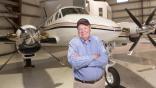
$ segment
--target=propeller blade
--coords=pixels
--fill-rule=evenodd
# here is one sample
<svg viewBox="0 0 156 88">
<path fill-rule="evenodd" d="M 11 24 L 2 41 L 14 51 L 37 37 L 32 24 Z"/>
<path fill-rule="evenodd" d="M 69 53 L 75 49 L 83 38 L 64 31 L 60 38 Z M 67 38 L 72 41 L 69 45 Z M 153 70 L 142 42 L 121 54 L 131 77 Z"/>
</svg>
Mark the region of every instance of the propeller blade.
<svg viewBox="0 0 156 88">
<path fill-rule="evenodd" d="M 0 36 L 0 41 L 8 41 L 10 40 L 6 37 L 8 36 Z"/>
<path fill-rule="evenodd" d="M 142 25 L 131 12 L 126 8 L 127 9 L 125 9 L 131 18 L 139 27 L 140 28 L 142 28 Z"/>
<path fill-rule="evenodd" d="M 9 36 L 0 36 L 0 43 L 9 44 L 14 44 L 16 42 L 11 40 L 7 37 Z"/>
<path fill-rule="evenodd" d="M 17 27 L 9 18 L 4 16 L 4 17 L 11 25 L 14 29 L 17 29 Z"/>
<path fill-rule="evenodd" d="M 155 14 L 156 8 L 155 8 L 151 14 L 149 16 L 145 23 L 145 25 L 148 25 L 153 18 L 154 14 Z"/>
<path fill-rule="evenodd" d="M 132 51 L 135 47 L 140 39 L 142 35 L 143 34 L 140 34 L 136 41 L 135 41 L 129 50 L 130 51 Z"/>
<path fill-rule="evenodd" d="M 4 17 L 12 26 L 13 27 L 15 28 L 13 29 L 19 29 L 23 32 L 25 32 L 25 30 L 23 29 L 15 23 L 8 18 L 4 16 Z"/>
<path fill-rule="evenodd" d="M 153 40 L 149 34 L 147 34 L 148 37 L 150 41 L 153 45 L 154 46 L 156 46 L 156 42 Z"/>
</svg>

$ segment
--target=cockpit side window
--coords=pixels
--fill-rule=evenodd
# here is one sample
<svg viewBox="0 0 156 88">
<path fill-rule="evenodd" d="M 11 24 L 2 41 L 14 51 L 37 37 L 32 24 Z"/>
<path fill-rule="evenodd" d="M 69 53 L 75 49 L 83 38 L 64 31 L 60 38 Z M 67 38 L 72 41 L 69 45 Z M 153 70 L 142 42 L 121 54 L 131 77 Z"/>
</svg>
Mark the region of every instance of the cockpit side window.
<svg viewBox="0 0 156 88">
<path fill-rule="evenodd" d="M 61 19 L 61 13 L 57 12 L 55 16 L 55 20 L 59 19 L 60 17 Z"/>
<path fill-rule="evenodd" d="M 51 23 L 53 20 L 53 15 L 50 20 Z"/>
<path fill-rule="evenodd" d="M 59 12 L 58 18 L 61 18 L 61 14 Z"/>
</svg>

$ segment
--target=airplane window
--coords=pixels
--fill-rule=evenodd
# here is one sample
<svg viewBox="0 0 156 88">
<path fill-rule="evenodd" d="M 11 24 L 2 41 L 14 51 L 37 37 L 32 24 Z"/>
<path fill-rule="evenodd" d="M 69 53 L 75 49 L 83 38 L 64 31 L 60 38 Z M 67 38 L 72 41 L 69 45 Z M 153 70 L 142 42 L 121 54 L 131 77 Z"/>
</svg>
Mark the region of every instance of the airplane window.
<svg viewBox="0 0 156 88">
<path fill-rule="evenodd" d="M 123 28 L 122 31 L 123 32 L 129 33 L 130 32 L 130 28 Z"/>
<path fill-rule="evenodd" d="M 49 19 L 47 23 L 48 23 L 49 26 Z"/>
<path fill-rule="evenodd" d="M 58 18 L 59 13 L 57 12 L 55 16 L 55 20 L 59 19 Z"/>
<path fill-rule="evenodd" d="M 51 18 L 51 23 L 53 19 L 53 15 Z"/>
<path fill-rule="evenodd" d="M 103 8 L 99 8 L 99 16 L 103 16 Z"/>
<path fill-rule="evenodd" d="M 85 9 L 86 7 L 87 12 L 90 12 L 90 6 L 89 1 L 85 0 L 86 2 Z"/>
<path fill-rule="evenodd" d="M 64 16 L 70 14 L 88 14 L 86 10 L 82 8 L 64 8 L 66 9 L 62 9 L 62 15 Z"/>
<path fill-rule="evenodd" d="M 59 14 L 59 18 L 61 18 L 61 14 Z"/>
</svg>

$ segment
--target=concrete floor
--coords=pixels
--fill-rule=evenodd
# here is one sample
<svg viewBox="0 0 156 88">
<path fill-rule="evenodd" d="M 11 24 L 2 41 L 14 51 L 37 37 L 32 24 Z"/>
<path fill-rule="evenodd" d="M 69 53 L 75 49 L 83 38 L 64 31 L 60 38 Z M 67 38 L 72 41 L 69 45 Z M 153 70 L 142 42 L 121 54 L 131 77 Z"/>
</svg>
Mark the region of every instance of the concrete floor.
<svg viewBox="0 0 156 88">
<path fill-rule="evenodd" d="M 36 55 L 33 59 L 33 63 L 37 67 L 33 68 L 25 69 L 23 67 L 23 60 L 22 60 L 20 55 L 16 54 L 0 73 L 0 88 L 72 88 L 73 86 L 72 81 L 73 83 L 72 71 L 68 64 L 66 62 L 67 47 L 46 47 L 43 49 L 48 50 L 48 52 L 54 53 L 55 56 L 60 58 L 61 62 L 66 64 L 64 66 L 59 63 L 52 57 L 42 49 Z M 155 76 L 156 70 L 151 68 L 156 65 L 156 49 L 154 48 L 150 48 L 153 47 L 149 44 L 143 44 L 138 47 L 137 47 L 136 51 L 134 55 L 130 56 L 127 55 L 126 52 L 130 45 L 122 47 L 118 47 L 113 50 L 113 55 L 114 59 L 117 63 L 115 67 L 118 71 L 120 75 L 121 79 L 121 87 L 119 88 L 156 88 L 156 83 L 155 85 L 156 78 L 156 74 Z M 12 55 L 10 55 L 6 56 L 0 57 L 0 64 L 2 64 Z M 109 88 L 108 86 L 105 88 Z M 144 49 L 148 48 L 147 49 L 147 50 Z"/>
<path fill-rule="evenodd" d="M 135 50 L 134 54 L 130 56 L 126 54 L 129 52 L 127 52 L 130 46 L 130 44 L 126 46 L 122 47 L 118 47 L 113 50 L 113 57 L 115 61 L 123 67 L 124 67 L 132 72 L 136 75 L 140 77 L 142 80 L 142 81 L 141 83 L 134 77 L 134 80 L 127 82 L 130 83 L 134 82 L 134 84 L 135 84 L 139 82 L 140 84 L 140 85 L 144 85 L 145 86 L 142 87 L 137 87 L 137 85 L 133 85 L 136 87 L 129 87 L 132 88 L 156 88 L 156 83 L 155 85 L 156 78 L 156 74 L 155 76 L 156 70 L 156 48 L 154 47 L 149 43 L 145 42 L 140 42 L 142 43 L 139 43 Z M 145 82 L 149 84 L 150 85 L 146 86 L 144 84 L 146 83 L 143 83 L 142 83 L 143 81 L 144 79 L 144 81 Z M 121 78 L 125 75 L 123 73 L 119 73 L 122 75 Z M 130 77 L 130 79 L 133 79 L 133 76 L 132 78 Z M 120 70 L 121 70 L 121 68 L 117 69 Z M 131 76 L 133 75 L 129 75 Z"/>
</svg>

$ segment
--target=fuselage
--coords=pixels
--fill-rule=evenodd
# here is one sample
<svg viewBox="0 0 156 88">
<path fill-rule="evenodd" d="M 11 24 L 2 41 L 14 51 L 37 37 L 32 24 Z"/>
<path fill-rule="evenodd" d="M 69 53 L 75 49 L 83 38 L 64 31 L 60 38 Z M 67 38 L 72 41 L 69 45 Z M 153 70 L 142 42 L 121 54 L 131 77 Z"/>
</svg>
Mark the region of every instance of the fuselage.
<svg viewBox="0 0 156 88">
<path fill-rule="evenodd" d="M 119 36 L 121 32 L 121 28 L 114 22 L 110 20 L 103 18 L 99 16 L 92 16 L 86 13 L 83 8 L 77 7 L 68 7 L 60 9 L 57 12 L 48 19 L 44 27 L 44 29 L 48 34 L 50 38 L 56 38 L 57 43 L 53 45 L 61 45 L 63 46 L 68 44 L 68 43 L 73 37 L 78 36 L 77 34 L 77 30 L 76 25 L 78 20 L 82 18 L 88 19 L 91 24 L 91 34 L 94 35 L 98 36 L 100 39 L 105 41 L 106 42 L 112 41 Z M 64 9 L 66 13 L 64 15 Z M 73 12 L 69 12 L 72 11 L 73 9 Z M 81 10 L 83 11 L 78 11 Z M 75 13 L 74 11 L 75 9 Z"/>
</svg>

